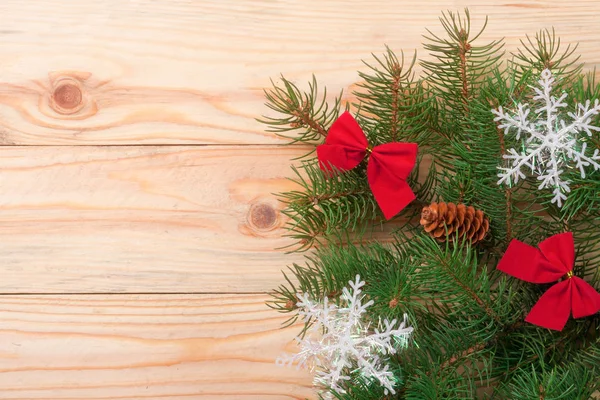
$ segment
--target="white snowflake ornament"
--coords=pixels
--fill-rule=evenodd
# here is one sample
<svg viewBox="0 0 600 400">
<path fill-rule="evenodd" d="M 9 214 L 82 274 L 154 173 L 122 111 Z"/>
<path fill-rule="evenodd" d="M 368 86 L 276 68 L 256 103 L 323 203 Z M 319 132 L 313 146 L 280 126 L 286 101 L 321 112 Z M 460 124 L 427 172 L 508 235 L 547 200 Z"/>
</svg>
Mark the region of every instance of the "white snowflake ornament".
<svg viewBox="0 0 600 400">
<path fill-rule="evenodd" d="M 550 70 L 546 69 L 541 73 L 541 77 L 538 81 L 539 87 L 532 87 L 536 95 L 532 98 L 540 106 L 532 111 L 529 105 L 519 103 L 515 114 L 506 113 L 502 107 L 492 110 L 495 122 L 499 122 L 499 128 L 504 130 L 505 135 L 514 135 L 518 141 L 523 136 L 523 143 L 519 151 L 512 148 L 503 156 L 509 163 L 508 167 L 499 167 L 498 184 L 513 184 L 526 177 L 523 170 L 529 170 L 540 182 L 538 189 L 552 188 L 554 196 L 552 202 L 561 207 L 570 190 L 569 181 L 562 178 L 567 168 L 577 168 L 584 179 L 586 174 L 586 167 L 593 167 L 593 171 L 600 169 L 600 155 L 597 147 L 591 155 L 586 154 L 587 150 L 586 138 L 592 136 L 592 131 L 599 132 L 600 128 L 591 125 L 591 118 L 600 113 L 600 103 L 597 98 L 592 106 L 589 100 L 584 104 L 578 103 L 575 112 L 567 112 L 568 121 L 559 112 L 568 105 L 564 102 L 568 94 L 564 93 L 558 98 L 552 96 L 552 88 L 555 81 Z"/>
<path fill-rule="evenodd" d="M 380 322 L 378 327 L 371 331 L 362 318 L 368 307 L 375 303 L 371 300 L 362 305 L 363 294 L 361 289 L 365 284 L 357 274 L 355 281 L 349 281 L 350 289 L 344 287 L 341 298 L 346 307 L 341 307 L 332 303 L 325 297 L 322 302 L 315 302 L 306 294 L 298 294 L 299 313 L 305 322 L 310 320 L 312 324 L 304 336 L 295 338 L 301 350 L 295 355 L 284 354 L 277 359 L 278 365 L 290 365 L 296 363 L 298 368 L 307 367 L 315 373 L 313 385 L 325 389 L 332 389 L 339 393 L 345 393 L 344 382 L 351 380 L 350 373 L 357 372 L 367 379 L 377 381 L 385 390 L 386 394 L 390 393 L 394 394 L 395 378 L 385 361 L 385 356 L 396 353 L 398 348 L 406 345 L 413 328 L 407 326 L 407 315 L 396 328 L 397 320 Z M 323 392 L 324 398 L 332 398 L 329 392 Z"/>
</svg>

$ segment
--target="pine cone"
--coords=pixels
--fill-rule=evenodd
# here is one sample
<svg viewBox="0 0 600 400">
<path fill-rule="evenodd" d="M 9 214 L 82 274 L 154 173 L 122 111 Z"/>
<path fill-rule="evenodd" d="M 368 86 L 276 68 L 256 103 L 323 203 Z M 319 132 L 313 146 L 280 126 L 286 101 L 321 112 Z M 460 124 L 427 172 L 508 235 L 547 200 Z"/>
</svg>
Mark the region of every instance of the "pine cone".
<svg viewBox="0 0 600 400">
<path fill-rule="evenodd" d="M 471 206 L 467 206 L 463 204 L 456 205 L 453 203 L 447 203 L 442 202 L 435 203 L 423 208 L 421 215 L 420 223 L 429 234 L 440 241 L 445 241 L 448 237 L 452 241 L 456 236 L 456 231 L 461 236 L 471 240 L 473 244 L 483 239 L 489 230 L 489 222 L 481 210 L 476 210 Z"/>
</svg>

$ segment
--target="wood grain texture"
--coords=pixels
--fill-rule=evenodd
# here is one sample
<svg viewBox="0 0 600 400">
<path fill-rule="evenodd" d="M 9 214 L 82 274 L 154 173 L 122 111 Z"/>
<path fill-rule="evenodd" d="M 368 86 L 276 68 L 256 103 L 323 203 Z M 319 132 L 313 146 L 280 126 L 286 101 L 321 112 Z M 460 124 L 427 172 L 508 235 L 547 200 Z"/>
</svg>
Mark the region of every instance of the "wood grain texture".
<svg viewBox="0 0 600 400">
<path fill-rule="evenodd" d="M 410 0 L 333 1 L 211 0 L 194 1 L 116 0 L 75 1 L 63 0 L 33 0 L 29 1 L 3 0 L 0 6 L 0 144 L 125 144 L 274 143 L 282 141 L 267 132 L 254 119 L 266 112 L 262 90 L 281 73 L 302 85 L 314 74 L 334 93 L 351 87 L 357 80 L 357 69 L 364 69 L 361 60 L 383 51 L 385 43 L 397 51 L 419 49 L 421 58 L 428 58 L 421 46 L 426 27 L 440 32 L 438 18 L 444 9 L 460 10 L 467 5 L 472 12 L 474 29 L 481 26 L 486 15 L 491 19 L 483 40 L 506 37 L 507 50 L 514 50 L 520 39 L 541 29 L 555 27 L 564 43 L 580 43 L 579 49 L 589 69 L 600 65 L 598 0 L 582 0 L 568 3 L 551 0 L 424 1 Z"/>
<path fill-rule="evenodd" d="M 194 147 L 178 146 L 105 147 L 5 147 L 0 155 L 0 263 L 2 274 L 1 293 L 199 292 L 248 292 L 267 291 L 277 286 L 282 278 L 281 269 L 303 257 L 275 250 L 292 242 L 283 238 L 285 219 L 280 210 L 283 206 L 273 194 L 295 187 L 287 178 L 291 176 L 290 161 L 306 148 L 263 146 Z"/>
<path fill-rule="evenodd" d="M 265 307 L 265 295 L 204 295 L 190 296 L 98 295 L 91 296 L 0 296 L 0 398 L 7 400 L 41 399 L 46 400 L 83 399 L 113 400 L 126 399 L 198 399 L 283 400 L 313 398 L 310 377 L 304 372 L 276 366 L 274 360 L 283 351 L 295 351 L 291 341 L 298 331 L 298 327 L 279 329 L 285 318 Z"/>
<path fill-rule="evenodd" d="M 264 400 L 313 398 L 309 376 L 291 369 L 279 369 L 272 362 L 282 349 L 294 350 L 289 343 L 299 328 L 278 329 L 284 318 L 264 306 L 265 296 L 246 293 L 271 289 L 281 282 L 280 269 L 302 257 L 273 250 L 290 242 L 281 238 L 283 219 L 273 193 L 289 189 L 290 161 L 301 149 L 277 147 L 282 142 L 254 119 L 267 111 L 262 90 L 281 73 L 304 88 L 313 73 L 333 93 L 354 88 L 363 60 L 383 51 L 385 45 L 428 59 L 420 47 L 426 27 L 440 33 L 438 20 L 441 10 L 471 8 L 474 29 L 489 15 L 490 21 L 482 40 L 506 38 L 506 50 L 513 51 L 524 36 L 553 26 L 564 43 L 577 43 L 587 68 L 600 66 L 599 0 L 560 2 L 552 0 L 499 1 L 279 0 L 78 0 L 1 0 L 0 5 L 0 146 L 0 202 L 0 315 L 0 398 L 10 400 L 139 399 Z"/>
</svg>

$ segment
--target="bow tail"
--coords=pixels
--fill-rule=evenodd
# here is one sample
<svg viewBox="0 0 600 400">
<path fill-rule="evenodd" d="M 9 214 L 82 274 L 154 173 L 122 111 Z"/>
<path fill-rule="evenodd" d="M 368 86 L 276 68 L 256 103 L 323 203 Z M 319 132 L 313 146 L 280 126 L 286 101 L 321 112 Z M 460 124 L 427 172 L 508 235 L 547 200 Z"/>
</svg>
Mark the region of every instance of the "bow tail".
<svg viewBox="0 0 600 400">
<path fill-rule="evenodd" d="M 376 187 L 372 185 L 371 186 L 373 194 L 386 219 L 390 219 L 402 210 L 416 198 L 415 195 L 406 181 L 399 181 L 392 186 L 394 187 Z"/>
<path fill-rule="evenodd" d="M 373 194 L 386 219 L 390 219 L 403 209 L 416 198 L 412 190 L 406 181 L 391 174 L 376 172 L 372 162 L 368 162 L 368 172 L 369 184 Z"/>
<path fill-rule="evenodd" d="M 573 287 L 571 296 L 573 317 L 578 318 L 589 316 L 594 314 L 600 311 L 600 295 L 592 286 L 582 279 L 578 277 L 573 277 Z"/>
<path fill-rule="evenodd" d="M 526 321 L 538 326 L 559 331 L 563 329 L 571 313 L 571 297 L 573 286 L 572 279 L 568 279 L 554 285 L 544 293 L 526 317 Z"/>
<path fill-rule="evenodd" d="M 412 202 L 416 197 L 406 180 L 415 165 L 417 152 L 417 145 L 413 143 L 389 143 L 375 147 L 369 159 L 367 167 L 367 172 L 369 184 L 374 196 L 386 219 L 390 219 Z"/>
</svg>

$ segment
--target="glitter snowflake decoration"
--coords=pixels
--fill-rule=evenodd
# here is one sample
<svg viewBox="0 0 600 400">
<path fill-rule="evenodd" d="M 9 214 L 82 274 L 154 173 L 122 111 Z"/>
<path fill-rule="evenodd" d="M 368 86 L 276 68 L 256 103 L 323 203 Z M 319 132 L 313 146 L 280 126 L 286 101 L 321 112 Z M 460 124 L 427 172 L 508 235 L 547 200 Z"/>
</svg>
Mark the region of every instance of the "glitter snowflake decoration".
<svg viewBox="0 0 600 400">
<path fill-rule="evenodd" d="M 394 387 L 396 382 L 394 374 L 386 363 L 385 356 L 396 353 L 398 348 L 405 347 L 413 328 L 407 326 L 407 315 L 396 328 L 397 320 L 379 322 L 379 326 L 371 331 L 369 325 L 363 321 L 363 313 L 374 303 L 372 299 L 363 305 L 362 287 L 366 284 L 357 274 L 355 281 L 349 281 L 350 289 L 344 287 L 341 298 L 345 308 L 332 303 L 325 297 L 322 302 L 315 302 L 306 294 L 298 294 L 299 313 L 305 322 L 312 322 L 304 337 L 296 337 L 300 350 L 296 355 L 284 354 L 277 359 L 277 364 L 284 365 L 297 364 L 298 368 L 308 368 L 315 373 L 314 385 L 323 389 L 331 389 L 339 393 L 345 393 L 344 383 L 351 380 L 354 373 L 358 373 L 366 379 L 376 381 L 385 389 L 385 393 L 395 393 Z M 327 398 L 331 394 L 327 392 L 322 394 Z"/>
<path fill-rule="evenodd" d="M 600 104 L 597 98 L 592 106 L 589 100 L 584 104 L 577 104 L 575 113 L 567 111 L 568 121 L 563 120 L 560 110 L 568 106 L 564 101 L 568 95 L 564 93 L 558 98 L 552 96 L 554 79 L 550 70 L 545 69 L 538 81 L 539 87 L 533 87 L 535 94 L 533 100 L 539 103 L 539 108 L 532 111 L 528 105 L 519 103 L 515 114 L 506 113 L 502 107 L 492 110 L 495 116 L 494 121 L 500 122 L 499 128 L 504 130 L 504 135 L 515 134 L 517 141 L 524 135 L 522 147 L 519 151 L 510 148 L 504 157 L 509 163 L 509 167 L 499 167 L 500 171 L 498 184 L 513 184 L 526 177 L 523 171 L 529 169 L 540 182 L 538 189 L 552 188 L 554 196 L 552 202 L 561 207 L 570 189 L 570 181 L 562 177 L 567 169 L 577 168 L 584 179 L 586 174 L 586 167 L 591 167 L 595 170 L 600 169 L 600 151 L 596 148 L 591 155 L 586 155 L 587 147 L 586 139 L 592 135 L 592 131 L 599 132 L 600 128 L 591 125 L 592 117 L 600 113 Z"/>
</svg>

